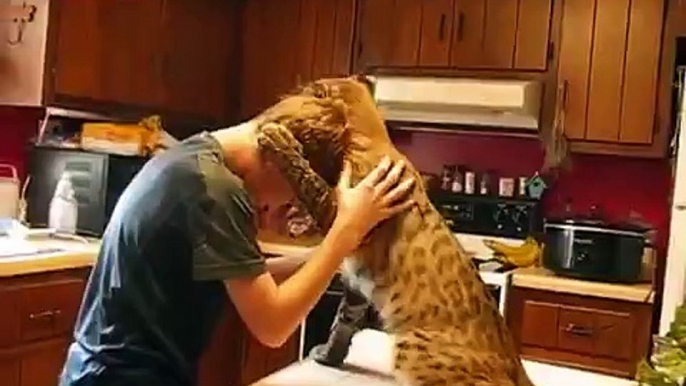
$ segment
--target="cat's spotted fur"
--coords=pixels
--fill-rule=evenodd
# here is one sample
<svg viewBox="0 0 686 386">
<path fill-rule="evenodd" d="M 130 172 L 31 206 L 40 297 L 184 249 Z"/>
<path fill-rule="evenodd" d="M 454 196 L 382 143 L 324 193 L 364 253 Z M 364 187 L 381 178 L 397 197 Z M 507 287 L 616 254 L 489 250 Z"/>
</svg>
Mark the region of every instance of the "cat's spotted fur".
<svg viewBox="0 0 686 386">
<path fill-rule="evenodd" d="M 422 184 L 416 183 L 410 196 L 416 203 L 410 210 L 382 223 L 373 230 L 353 257 L 346 261 L 346 284 L 373 304 L 382 318 L 385 330 L 395 337 L 395 368 L 398 379 L 416 386 L 470 385 L 479 386 L 503 385 L 522 386 L 531 384 L 524 371 L 505 323 L 469 257 L 453 236 L 445 221 L 430 202 Z M 296 191 L 303 207 L 310 212 L 323 231 L 328 230 L 335 216 L 336 206 L 333 192 L 344 158 L 352 163 L 353 170 L 352 183 L 358 183 L 386 156 L 407 162 L 403 179 L 412 177 L 421 182 L 419 172 L 392 144 L 383 120 L 365 83 L 353 78 L 319 80 L 288 96 L 258 117 L 260 147 L 285 173 Z"/>
</svg>

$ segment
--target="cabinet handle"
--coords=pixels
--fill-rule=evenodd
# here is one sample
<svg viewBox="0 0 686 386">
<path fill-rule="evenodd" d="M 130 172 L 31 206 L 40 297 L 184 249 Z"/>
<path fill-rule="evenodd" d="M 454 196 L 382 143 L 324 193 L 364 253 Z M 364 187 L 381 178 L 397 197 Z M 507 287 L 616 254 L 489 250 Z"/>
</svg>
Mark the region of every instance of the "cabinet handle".
<svg viewBox="0 0 686 386">
<path fill-rule="evenodd" d="M 446 15 L 444 14 L 442 14 L 440 19 L 439 30 L 439 40 L 442 41 L 445 39 L 445 33 Z"/>
<path fill-rule="evenodd" d="M 464 22 L 465 17 L 463 12 L 459 10 L 457 20 L 457 41 L 462 41 L 463 39 L 463 34 L 464 26 L 465 20 Z"/>
<path fill-rule="evenodd" d="M 678 204 L 676 205 L 675 206 L 675 210 L 679 211 L 683 211 L 686 210 L 686 204 Z"/>
<path fill-rule="evenodd" d="M 57 309 L 53 310 L 47 310 L 36 313 L 32 313 L 28 315 L 30 320 L 45 319 L 53 319 L 53 318 L 58 316 L 61 314 L 61 310 Z"/>
<path fill-rule="evenodd" d="M 594 332 L 592 328 L 589 327 L 579 326 L 575 324 L 571 323 L 565 327 L 564 331 L 571 334 L 579 336 L 586 336 L 584 337 L 592 336 Z"/>
<path fill-rule="evenodd" d="M 561 103 L 562 108 L 566 110 L 567 105 L 568 93 L 569 82 L 565 79 L 562 83 L 560 91 Z"/>
</svg>

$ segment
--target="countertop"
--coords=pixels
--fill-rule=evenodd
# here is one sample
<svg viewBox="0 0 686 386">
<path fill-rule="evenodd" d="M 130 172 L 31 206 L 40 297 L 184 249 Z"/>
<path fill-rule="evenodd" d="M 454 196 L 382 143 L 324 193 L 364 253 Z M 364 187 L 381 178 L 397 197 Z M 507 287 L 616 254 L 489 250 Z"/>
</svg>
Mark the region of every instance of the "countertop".
<svg viewBox="0 0 686 386">
<path fill-rule="evenodd" d="M 607 283 L 567 278 L 556 275 L 550 270 L 540 267 L 519 268 L 512 274 L 512 286 L 519 287 L 544 290 L 578 295 L 602 297 L 602 298 L 645 303 L 653 303 L 654 299 L 654 291 L 651 283 L 622 284 Z"/>
<path fill-rule="evenodd" d="M 44 238 L 28 240 L 19 240 L 0 237 L 0 277 L 5 277 L 60 270 L 81 268 L 91 266 L 95 260 L 99 251 L 100 243 L 98 239 L 88 239 L 84 238 L 72 239 Z"/>
<path fill-rule="evenodd" d="M 5 277 L 25 274 L 86 267 L 91 266 L 95 261 L 99 251 L 100 243 L 98 239 L 67 240 L 46 238 L 22 242 L 10 241 L 6 238 L 0 238 L 0 277 Z M 654 292 L 650 283 L 644 283 L 629 285 L 602 283 L 559 277 L 542 267 L 516 269 L 512 276 L 512 285 L 519 287 L 547 290 L 582 295 L 587 295 L 620 300 L 649 303 L 653 302 Z M 259 241 L 260 248 L 265 252 L 299 259 L 313 250 L 314 246 L 296 245 L 271 241 Z M 18 256 L 3 256 L 8 249 L 21 252 Z"/>
<path fill-rule="evenodd" d="M 18 240 L 0 236 L 0 277 L 7 277 L 28 274 L 89 267 L 93 265 L 97 258 L 100 247 L 100 239 L 76 237 L 72 239 L 52 238 L 44 237 L 26 240 Z M 286 256 L 300 258 L 310 252 L 314 247 L 283 244 L 275 242 L 261 242 L 257 242 L 264 252 Z"/>
<path fill-rule="evenodd" d="M 310 359 L 306 359 L 288 366 L 252 384 L 251 386 L 319 386 L 323 385 L 342 386 L 358 386 L 370 382 L 375 386 L 402 386 L 391 377 L 392 365 L 392 349 L 393 337 L 385 333 L 373 330 L 362 330 L 354 336 L 349 354 L 342 368 L 331 368 L 320 365 Z M 558 366 L 550 365 L 532 361 L 523 360 L 524 367 L 535 386 L 638 386 L 636 381 Z"/>
</svg>

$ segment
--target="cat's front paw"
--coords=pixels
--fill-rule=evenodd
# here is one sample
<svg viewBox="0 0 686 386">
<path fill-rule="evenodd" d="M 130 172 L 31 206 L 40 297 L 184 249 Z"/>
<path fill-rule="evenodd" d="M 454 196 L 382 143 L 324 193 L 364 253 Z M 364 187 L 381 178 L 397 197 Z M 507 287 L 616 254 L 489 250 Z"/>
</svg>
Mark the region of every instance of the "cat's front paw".
<svg viewBox="0 0 686 386">
<path fill-rule="evenodd" d="M 291 152 L 295 151 L 298 155 L 303 156 L 303 146 L 287 128 L 283 125 L 275 123 L 267 123 L 259 127 L 258 132 L 258 144 L 263 148 L 275 152 Z"/>
</svg>

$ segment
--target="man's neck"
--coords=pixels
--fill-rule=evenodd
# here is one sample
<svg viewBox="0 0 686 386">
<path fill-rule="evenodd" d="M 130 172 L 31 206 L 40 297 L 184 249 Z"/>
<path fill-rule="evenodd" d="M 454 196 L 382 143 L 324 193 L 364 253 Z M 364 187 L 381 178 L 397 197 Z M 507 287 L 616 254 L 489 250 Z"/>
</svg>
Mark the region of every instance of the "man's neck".
<svg viewBox="0 0 686 386">
<path fill-rule="evenodd" d="M 226 165 L 233 173 L 243 178 L 253 170 L 257 162 L 257 142 L 254 129 L 255 127 L 254 122 L 248 121 L 238 125 L 214 131 L 210 133 L 220 144 L 222 150 Z"/>
</svg>

